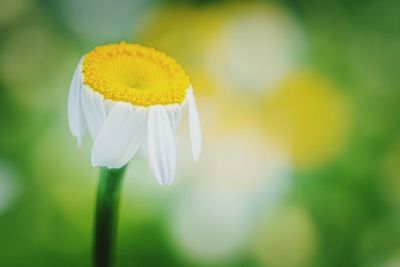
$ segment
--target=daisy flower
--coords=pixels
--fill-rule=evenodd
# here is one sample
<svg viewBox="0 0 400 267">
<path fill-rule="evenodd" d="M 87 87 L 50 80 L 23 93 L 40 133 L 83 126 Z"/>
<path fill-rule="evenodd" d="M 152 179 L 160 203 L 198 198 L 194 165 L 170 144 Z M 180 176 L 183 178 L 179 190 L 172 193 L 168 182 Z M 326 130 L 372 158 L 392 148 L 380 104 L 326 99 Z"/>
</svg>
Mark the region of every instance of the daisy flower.
<svg viewBox="0 0 400 267">
<path fill-rule="evenodd" d="M 174 59 L 159 51 L 136 44 L 123 43 L 99 46 L 82 57 L 74 73 L 70 87 L 68 102 L 68 118 L 70 130 L 80 146 L 85 135 L 89 133 L 94 142 L 92 147 L 91 160 L 92 165 L 115 169 L 122 168 L 134 157 L 141 146 L 147 149 L 148 160 L 152 171 L 160 184 L 167 185 L 171 183 L 175 175 L 176 167 L 176 155 L 175 132 L 181 121 L 183 114 L 188 110 L 189 126 L 193 158 L 196 162 L 200 155 L 202 142 L 199 117 L 194 97 L 193 90 L 188 77 L 183 69 Z"/>
</svg>

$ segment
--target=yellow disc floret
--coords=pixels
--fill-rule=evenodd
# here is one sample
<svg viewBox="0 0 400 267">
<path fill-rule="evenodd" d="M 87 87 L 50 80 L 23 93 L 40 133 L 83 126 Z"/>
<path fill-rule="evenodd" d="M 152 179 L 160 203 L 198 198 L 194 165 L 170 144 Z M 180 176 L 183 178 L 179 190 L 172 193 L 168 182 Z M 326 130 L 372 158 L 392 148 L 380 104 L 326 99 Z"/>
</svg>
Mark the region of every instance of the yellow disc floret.
<svg viewBox="0 0 400 267">
<path fill-rule="evenodd" d="M 182 103 L 185 98 L 186 92 L 190 84 L 189 79 L 182 67 L 172 58 L 163 53 L 151 48 L 144 47 L 137 44 L 129 44 L 122 42 L 123 43 L 100 46 L 96 48 L 84 56 L 83 64 L 83 68 L 84 83 L 108 99 L 119 101 L 129 102 L 136 105 L 143 106 L 162 104 L 162 105 L 178 103 Z"/>
</svg>

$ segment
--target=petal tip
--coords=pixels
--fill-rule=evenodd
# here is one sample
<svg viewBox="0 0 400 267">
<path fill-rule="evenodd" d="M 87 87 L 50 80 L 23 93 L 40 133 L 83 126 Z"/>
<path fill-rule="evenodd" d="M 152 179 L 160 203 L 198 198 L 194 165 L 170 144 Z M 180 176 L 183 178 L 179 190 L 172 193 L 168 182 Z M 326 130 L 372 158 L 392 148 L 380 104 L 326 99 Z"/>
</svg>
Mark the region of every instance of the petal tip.
<svg viewBox="0 0 400 267">
<path fill-rule="evenodd" d="M 166 187 L 171 185 L 173 181 L 173 178 L 169 177 L 168 178 L 166 177 L 156 177 L 158 182 L 160 186 Z"/>
</svg>

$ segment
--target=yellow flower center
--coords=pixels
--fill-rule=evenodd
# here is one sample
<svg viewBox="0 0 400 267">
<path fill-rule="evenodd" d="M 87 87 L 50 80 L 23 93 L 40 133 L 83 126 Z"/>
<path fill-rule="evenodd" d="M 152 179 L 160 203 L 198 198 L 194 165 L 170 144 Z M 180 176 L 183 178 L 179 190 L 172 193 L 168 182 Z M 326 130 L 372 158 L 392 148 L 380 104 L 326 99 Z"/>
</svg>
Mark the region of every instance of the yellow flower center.
<svg viewBox="0 0 400 267">
<path fill-rule="evenodd" d="M 144 106 L 164 104 L 182 103 L 185 97 L 188 88 L 190 84 L 189 79 L 182 67 L 172 58 L 161 52 L 136 44 L 128 44 L 123 42 L 121 43 L 101 46 L 86 54 L 83 61 L 83 69 L 84 83 L 94 90 L 98 92 L 108 99 L 119 101 L 129 102 L 136 105 Z"/>
</svg>

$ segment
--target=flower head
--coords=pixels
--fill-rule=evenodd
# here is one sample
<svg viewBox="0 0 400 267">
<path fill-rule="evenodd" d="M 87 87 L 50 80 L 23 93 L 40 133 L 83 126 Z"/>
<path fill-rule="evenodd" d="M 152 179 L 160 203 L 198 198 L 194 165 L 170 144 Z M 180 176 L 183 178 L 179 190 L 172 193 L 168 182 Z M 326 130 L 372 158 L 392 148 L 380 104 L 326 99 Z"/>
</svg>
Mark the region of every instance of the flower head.
<svg viewBox="0 0 400 267">
<path fill-rule="evenodd" d="M 201 141 L 200 122 L 192 88 L 188 77 L 180 65 L 172 58 L 154 49 L 135 44 L 128 44 L 123 42 L 118 44 L 105 45 L 96 48 L 82 57 L 74 73 L 70 88 L 68 104 L 68 116 L 70 129 L 80 145 L 85 134 L 89 132 L 94 142 L 91 157 L 92 165 L 110 168 L 119 168 L 127 164 L 133 157 L 142 145 L 147 149 L 150 166 L 160 184 L 170 184 L 175 176 L 176 162 L 175 132 L 180 123 L 183 113 L 188 109 L 189 119 L 189 127 L 194 161 L 198 159 L 201 151 Z"/>
</svg>

